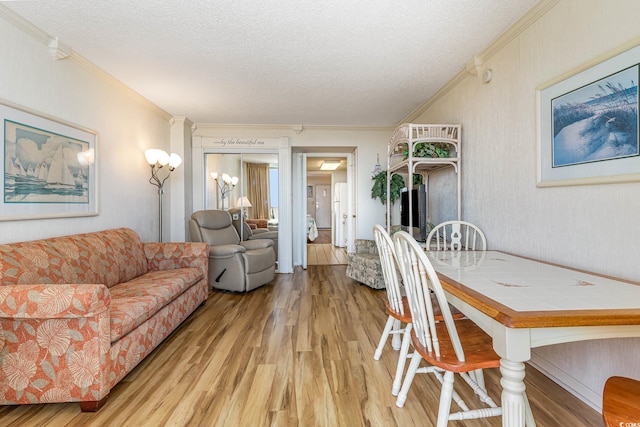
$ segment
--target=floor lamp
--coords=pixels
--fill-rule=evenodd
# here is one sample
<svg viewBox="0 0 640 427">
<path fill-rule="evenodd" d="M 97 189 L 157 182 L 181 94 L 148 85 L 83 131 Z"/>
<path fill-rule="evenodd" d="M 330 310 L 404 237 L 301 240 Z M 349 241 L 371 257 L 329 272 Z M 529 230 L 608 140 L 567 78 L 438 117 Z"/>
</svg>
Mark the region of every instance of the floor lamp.
<svg viewBox="0 0 640 427">
<path fill-rule="evenodd" d="M 220 192 L 221 198 L 221 207 L 218 208 L 224 210 L 225 208 L 225 198 L 228 198 L 227 194 L 232 191 L 237 184 L 239 180 L 239 178 L 235 176 L 231 177 L 231 176 L 225 173 L 220 175 L 216 172 L 211 172 L 211 176 L 214 180 Z"/>
<path fill-rule="evenodd" d="M 164 191 L 164 184 L 174 170 L 182 163 L 182 159 L 178 154 L 174 153 L 169 154 L 160 149 L 147 149 L 145 152 L 145 158 L 151 168 L 151 176 L 148 182 L 157 187 L 158 195 L 158 208 L 159 214 L 158 218 L 159 222 L 158 230 L 159 242 L 163 242 L 162 235 L 162 228 L 163 208 L 162 198 Z M 162 178 L 159 177 L 158 172 L 168 164 L 168 173 Z"/>
</svg>

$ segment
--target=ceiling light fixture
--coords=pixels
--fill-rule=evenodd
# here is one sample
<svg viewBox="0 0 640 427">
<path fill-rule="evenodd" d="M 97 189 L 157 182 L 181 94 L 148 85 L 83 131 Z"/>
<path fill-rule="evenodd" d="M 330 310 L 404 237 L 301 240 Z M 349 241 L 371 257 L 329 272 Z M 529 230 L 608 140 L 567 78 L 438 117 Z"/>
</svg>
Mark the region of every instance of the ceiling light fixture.
<svg viewBox="0 0 640 427">
<path fill-rule="evenodd" d="M 332 160 L 334 161 L 326 160 L 328 161 L 323 161 L 321 165 L 320 170 L 328 171 L 332 171 L 337 169 L 340 165 L 341 161 L 339 160 Z"/>
</svg>

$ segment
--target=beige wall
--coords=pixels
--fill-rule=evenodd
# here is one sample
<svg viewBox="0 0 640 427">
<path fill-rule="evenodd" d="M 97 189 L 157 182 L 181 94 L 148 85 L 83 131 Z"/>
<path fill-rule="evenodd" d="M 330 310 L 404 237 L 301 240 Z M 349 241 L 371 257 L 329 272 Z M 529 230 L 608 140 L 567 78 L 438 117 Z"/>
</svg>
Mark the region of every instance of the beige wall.
<svg viewBox="0 0 640 427">
<path fill-rule="evenodd" d="M 544 188 L 536 188 L 536 88 L 640 36 L 640 3 L 636 0 L 562 0 L 547 13 L 485 61 L 484 67 L 493 69 L 494 77 L 491 83 L 483 84 L 479 77 L 470 74 L 427 104 L 429 109 L 412 121 L 419 123 L 462 123 L 463 218 L 478 224 L 486 232 L 490 249 L 498 249 L 611 275 L 639 280 L 638 262 L 640 231 L 637 220 L 640 209 L 640 183 Z M 600 404 L 603 384 L 608 376 L 619 374 L 640 378 L 640 339 L 594 341 L 544 347 L 535 351 L 534 362 L 597 408 Z M 448 202 L 446 196 L 441 195 L 445 207 Z"/>
<path fill-rule="evenodd" d="M 157 240 L 157 191 L 149 182 L 149 167 L 142 154 L 146 148 L 157 147 L 169 151 L 169 116 L 119 83 L 77 57 L 54 61 L 42 39 L 41 32 L 24 23 L 19 28 L 13 24 L 7 11 L 0 5 L 0 99 L 91 129 L 98 132 L 98 151 L 96 157 L 98 169 L 98 198 L 99 216 L 89 217 L 0 222 L 0 242 L 18 241 L 119 227 L 130 227 L 139 233 L 143 240 Z M 169 236 L 170 212 L 170 193 L 165 194 L 165 237 Z"/>
</svg>

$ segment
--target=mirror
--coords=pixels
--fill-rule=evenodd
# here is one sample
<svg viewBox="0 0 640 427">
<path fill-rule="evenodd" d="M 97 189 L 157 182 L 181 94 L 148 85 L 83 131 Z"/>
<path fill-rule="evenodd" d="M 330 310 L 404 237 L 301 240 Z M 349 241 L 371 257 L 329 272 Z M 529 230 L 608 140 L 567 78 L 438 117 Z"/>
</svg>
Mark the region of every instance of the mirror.
<svg viewBox="0 0 640 427">
<path fill-rule="evenodd" d="M 277 241 L 278 218 L 279 175 L 278 166 L 278 154 L 272 153 L 205 153 L 205 209 L 217 209 L 230 210 L 233 216 L 234 221 L 240 221 L 241 216 L 251 229 L 254 236 L 269 231 Z M 246 236 L 244 231 L 246 227 L 239 222 L 234 224 L 238 230 L 242 241 L 251 236 Z"/>
</svg>

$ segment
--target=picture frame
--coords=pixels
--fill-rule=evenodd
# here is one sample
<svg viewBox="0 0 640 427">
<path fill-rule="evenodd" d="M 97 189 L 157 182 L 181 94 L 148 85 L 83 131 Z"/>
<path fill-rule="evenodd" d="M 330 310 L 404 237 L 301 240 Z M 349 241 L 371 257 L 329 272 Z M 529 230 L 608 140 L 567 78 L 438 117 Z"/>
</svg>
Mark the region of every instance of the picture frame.
<svg viewBox="0 0 640 427">
<path fill-rule="evenodd" d="M 0 221 L 89 216 L 98 215 L 97 154 L 98 133 L 94 131 L 66 121 L 46 115 L 0 99 L 0 127 L 3 139 L 2 158 L 0 165 L 0 175 L 2 179 L 0 203 Z"/>
<path fill-rule="evenodd" d="M 537 187 L 547 187 L 614 183 L 640 181 L 640 169 L 639 106 L 638 83 L 640 79 L 640 45 L 625 45 L 602 57 L 596 59 L 536 89 L 537 107 L 537 138 L 538 158 Z"/>
<path fill-rule="evenodd" d="M 312 185 L 308 185 L 307 188 L 307 197 L 309 198 L 313 198 L 313 187 Z"/>
</svg>

